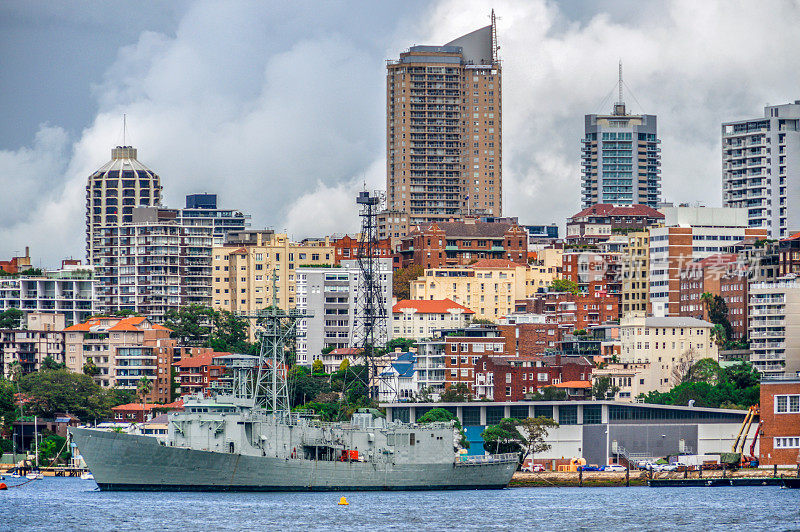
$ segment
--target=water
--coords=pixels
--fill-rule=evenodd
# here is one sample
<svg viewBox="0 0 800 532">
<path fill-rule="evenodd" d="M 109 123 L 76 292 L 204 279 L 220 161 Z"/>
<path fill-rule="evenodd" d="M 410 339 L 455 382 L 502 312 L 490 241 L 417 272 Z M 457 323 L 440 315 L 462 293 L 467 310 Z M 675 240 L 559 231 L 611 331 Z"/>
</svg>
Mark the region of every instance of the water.
<svg viewBox="0 0 800 532">
<path fill-rule="evenodd" d="M 93 481 L 49 477 L 18 488 L 0 492 L 0 530 L 250 530 L 601 530 L 605 531 L 652 530 L 800 530 L 800 491 L 770 487 L 668 488 L 517 488 L 495 491 L 313 493 L 175 493 L 99 492 Z M 341 495 L 347 496 L 350 506 L 337 506 Z M 19 483 L 19 479 L 6 479 L 8 485 Z"/>
</svg>

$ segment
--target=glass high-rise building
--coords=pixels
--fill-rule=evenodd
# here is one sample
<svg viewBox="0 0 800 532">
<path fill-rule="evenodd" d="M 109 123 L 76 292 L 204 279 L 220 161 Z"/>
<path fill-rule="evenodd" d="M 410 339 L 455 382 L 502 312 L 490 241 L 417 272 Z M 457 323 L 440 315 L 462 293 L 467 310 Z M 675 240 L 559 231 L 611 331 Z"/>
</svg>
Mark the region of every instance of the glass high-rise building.
<svg viewBox="0 0 800 532">
<path fill-rule="evenodd" d="M 626 112 L 626 105 L 619 99 L 610 115 L 589 114 L 585 116 L 585 135 L 582 141 L 582 170 L 581 193 L 582 209 L 599 203 L 623 205 L 642 204 L 655 208 L 660 203 L 661 193 L 660 158 L 660 140 L 657 135 L 657 120 L 655 115 L 631 115 Z"/>
<path fill-rule="evenodd" d="M 768 229 L 770 238 L 784 238 L 800 230 L 800 99 L 792 103 L 765 107 L 763 118 L 722 123 L 722 198 L 724 207 L 747 208 L 749 227 L 763 227 Z"/>
<path fill-rule="evenodd" d="M 486 214 L 500 217 L 502 213 L 502 187 L 501 66 L 497 57 L 496 33 L 494 23 L 440 46 L 412 46 L 396 60 L 387 61 L 387 209 L 404 215 L 406 225 L 448 219 L 466 214 Z"/>
</svg>

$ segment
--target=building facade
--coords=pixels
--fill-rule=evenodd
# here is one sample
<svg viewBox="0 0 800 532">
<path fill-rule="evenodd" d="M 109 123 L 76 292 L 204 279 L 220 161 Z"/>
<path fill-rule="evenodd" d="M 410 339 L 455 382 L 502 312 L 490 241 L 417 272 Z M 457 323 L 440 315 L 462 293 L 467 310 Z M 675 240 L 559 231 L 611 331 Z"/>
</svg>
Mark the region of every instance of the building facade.
<svg viewBox="0 0 800 532">
<path fill-rule="evenodd" d="M 749 287 L 749 322 L 748 335 L 750 339 L 750 361 L 761 374 L 766 377 L 795 376 L 800 369 L 800 281 L 795 274 L 771 281 L 751 283 Z"/>
<path fill-rule="evenodd" d="M 693 261 L 709 257 L 716 254 L 733 252 L 736 244 L 748 238 L 764 238 L 768 235 L 765 228 L 749 228 L 747 211 L 743 209 L 694 207 L 668 207 L 661 209 L 665 215 L 664 226 L 649 229 L 649 312 L 658 316 L 680 316 L 680 270 Z"/>
<path fill-rule="evenodd" d="M 319 358 L 323 349 L 353 348 L 358 347 L 359 339 L 363 333 L 364 321 L 362 307 L 359 302 L 365 293 L 360 271 L 357 261 L 341 261 L 340 267 L 311 267 L 298 269 L 296 284 L 296 308 L 307 312 L 312 316 L 300 320 L 298 327 L 297 364 L 309 365 Z M 392 279 L 392 259 L 376 259 L 381 298 L 384 306 L 386 319 L 385 328 L 380 326 L 376 332 L 377 343 L 381 345 L 391 338 L 392 309 L 391 305 Z"/>
<path fill-rule="evenodd" d="M 7 379 L 11 378 L 13 364 L 19 364 L 23 374 L 34 372 L 42 368 L 43 361 L 49 356 L 56 363 L 64 363 L 65 344 L 64 335 L 65 320 L 63 314 L 48 314 L 32 313 L 27 315 L 26 327 L 18 329 L 6 329 L 0 330 L 0 376 Z"/>
<path fill-rule="evenodd" d="M 526 296 L 526 266 L 506 260 L 498 259 L 485 259 L 468 266 L 426 269 L 423 276 L 411 282 L 411 300 L 438 300 L 449 299 L 475 311 L 475 318 L 488 319 L 494 321 L 514 311 L 516 301 Z"/>
<path fill-rule="evenodd" d="M 608 115 L 589 114 L 585 116 L 585 134 L 582 140 L 581 156 L 582 176 L 582 207 L 586 208 L 598 203 L 624 205 L 641 204 L 656 208 L 661 198 L 660 153 L 660 141 L 657 131 L 657 120 L 655 115 L 632 115 L 627 113 L 620 92 L 620 100 L 614 106 L 612 114 Z"/>
<path fill-rule="evenodd" d="M 217 206 L 217 194 L 187 194 L 185 208 L 178 210 L 178 222 L 182 225 L 190 227 L 195 226 L 208 227 L 212 229 L 213 245 L 222 245 L 229 232 L 241 232 L 251 225 L 248 220 L 252 217 L 239 211 L 231 209 L 222 209 Z"/>
<path fill-rule="evenodd" d="M 619 361 L 623 363 L 649 363 L 649 375 L 643 375 L 639 378 L 645 379 L 644 384 L 650 383 L 654 388 L 644 390 L 645 393 L 651 391 L 665 392 L 680 383 L 685 373 L 693 363 L 705 358 L 718 359 L 718 348 L 711 335 L 714 324 L 696 318 L 631 316 L 620 321 L 620 338 L 621 346 Z"/>
<path fill-rule="evenodd" d="M 387 210 L 406 212 L 409 224 L 444 220 L 464 214 L 483 212 L 498 216 L 502 213 L 502 142 L 501 65 L 497 58 L 496 33 L 494 23 L 454 40 L 443 46 L 412 46 L 396 60 L 387 61 Z"/>
<path fill-rule="evenodd" d="M 438 335 L 438 331 L 445 329 L 456 329 L 466 327 L 475 313 L 470 309 L 452 301 L 446 300 L 400 300 L 392 307 L 391 328 L 392 338 L 405 338 L 419 340 L 432 338 Z"/>
<path fill-rule="evenodd" d="M 760 386 L 760 448 L 759 461 L 761 465 L 782 465 L 797 466 L 800 462 L 800 377 L 783 379 L 762 379 Z"/>
<path fill-rule="evenodd" d="M 466 219 L 458 222 L 437 222 L 415 226 L 409 234 L 401 240 L 399 251 L 402 267 L 417 265 L 427 268 L 434 268 L 446 266 L 463 266 L 485 259 L 502 259 L 525 265 L 528 259 L 527 236 L 523 228 L 514 222 L 484 222 L 473 219 Z"/>
<path fill-rule="evenodd" d="M 764 107 L 764 118 L 722 123 L 722 206 L 747 209 L 748 226 L 765 228 L 771 238 L 783 238 L 800 229 L 800 99 L 793 103 Z"/>
<path fill-rule="evenodd" d="M 20 309 L 26 316 L 32 313 L 63 314 L 67 326 L 82 322 L 92 316 L 96 311 L 97 280 L 92 267 L 64 265 L 61 269 L 45 271 L 39 276 L 0 277 L 0 312 L 13 308 Z"/>
<path fill-rule="evenodd" d="M 649 293 L 649 231 L 627 233 L 628 244 L 621 254 L 620 258 L 622 279 L 620 303 L 620 311 L 622 316 L 633 314 L 645 315 L 648 311 Z"/>
<path fill-rule="evenodd" d="M 112 160 L 89 176 L 86 191 L 86 250 L 87 264 L 95 265 L 95 250 L 101 239 L 100 229 L 111 226 L 120 226 L 126 222 L 133 222 L 133 208 L 144 206 L 159 206 L 161 202 L 161 192 L 162 188 L 159 176 L 146 167 L 137 160 L 137 149 L 130 146 L 118 146 L 112 150 Z"/>
<path fill-rule="evenodd" d="M 151 402 L 168 402 L 170 393 L 172 359 L 168 348 L 174 347 L 176 341 L 170 338 L 170 330 L 143 317 L 116 318 L 110 317 L 96 317 L 64 329 L 65 340 L 65 364 L 70 371 L 81 373 L 91 367 L 94 380 L 103 387 L 117 386 L 135 392 L 139 381 L 144 377 L 151 382 L 151 391 L 147 399 Z"/>
<path fill-rule="evenodd" d="M 274 304 L 280 308 L 286 310 L 297 307 L 297 280 L 299 272 L 308 267 L 320 267 L 335 264 L 335 249 L 327 239 L 305 243 L 292 241 L 286 234 L 277 234 L 270 230 L 230 233 L 224 245 L 214 247 L 212 255 L 213 276 L 212 289 L 212 304 L 215 309 L 236 312 L 254 312 Z"/>
<path fill-rule="evenodd" d="M 566 241 L 584 244 L 594 244 L 608 240 L 612 234 L 624 234 L 636 231 L 645 231 L 650 227 L 659 223 L 664 219 L 664 215 L 650 206 L 637 204 L 623 205 L 605 204 L 601 203 L 587 207 L 567 220 L 566 233 Z"/>
<path fill-rule="evenodd" d="M 94 249 L 98 282 L 98 304 L 100 311 L 108 313 L 123 310 L 129 310 L 161 323 L 167 311 L 194 304 L 211 306 L 211 268 L 212 228 L 204 225 L 185 226 L 179 223 L 177 210 L 154 208 L 135 208 L 132 220 L 121 225 L 110 225 L 99 229 L 98 233 L 101 237 Z"/>
</svg>

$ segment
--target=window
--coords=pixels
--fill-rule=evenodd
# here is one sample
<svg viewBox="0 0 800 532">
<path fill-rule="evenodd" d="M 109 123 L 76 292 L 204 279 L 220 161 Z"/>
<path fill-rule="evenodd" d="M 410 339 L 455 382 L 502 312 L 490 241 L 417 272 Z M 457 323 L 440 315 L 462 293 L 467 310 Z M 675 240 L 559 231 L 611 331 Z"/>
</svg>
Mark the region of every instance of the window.
<svg viewBox="0 0 800 532">
<path fill-rule="evenodd" d="M 800 436 L 795 436 L 791 437 L 774 437 L 774 448 L 777 449 L 796 448 L 800 448 Z"/>
<path fill-rule="evenodd" d="M 560 405 L 559 408 L 559 419 L 558 421 L 560 425 L 578 425 L 577 414 L 577 405 Z"/>
<path fill-rule="evenodd" d="M 547 373 L 538 373 L 538 377 L 537 377 L 539 382 L 547 382 L 549 379 L 549 374 Z"/>
<path fill-rule="evenodd" d="M 800 413 L 800 394 L 796 395 L 775 395 L 775 413 Z"/>
<path fill-rule="evenodd" d="M 600 424 L 602 416 L 602 407 L 599 405 L 587 405 L 583 407 L 584 420 L 583 423 L 586 424 Z"/>
</svg>

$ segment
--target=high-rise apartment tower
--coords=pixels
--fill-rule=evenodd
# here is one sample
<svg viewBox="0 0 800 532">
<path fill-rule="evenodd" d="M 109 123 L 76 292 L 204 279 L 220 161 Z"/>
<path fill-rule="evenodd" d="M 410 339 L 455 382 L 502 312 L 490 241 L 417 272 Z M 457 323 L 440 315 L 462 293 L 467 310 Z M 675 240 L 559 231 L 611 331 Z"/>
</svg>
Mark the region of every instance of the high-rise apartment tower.
<svg viewBox="0 0 800 532">
<path fill-rule="evenodd" d="M 622 93 L 622 72 L 620 64 L 619 87 L 619 97 L 611 115 L 585 114 L 585 135 L 582 141 L 582 194 L 582 209 L 598 203 L 625 204 L 644 204 L 654 208 L 659 204 L 661 192 L 660 159 L 660 140 L 657 136 L 657 120 L 655 115 L 632 115 L 627 113 Z"/>
<path fill-rule="evenodd" d="M 496 30 L 492 14 L 492 24 L 469 33 L 442 46 L 412 46 L 396 60 L 387 61 L 387 209 L 407 214 L 407 224 L 445 220 L 465 214 L 480 213 L 500 216 L 502 212 L 501 66 L 497 56 Z"/>
<path fill-rule="evenodd" d="M 130 146 L 118 146 L 112 150 L 112 160 L 89 176 L 86 191 L 86 244 L 87 264 L 98 265 L 95 255 L 95 250 L 100 243 L 100 228 L 111 226 L 119 226 L 133 220 L 133 207 L 161 206 L 161 186 L 159 176 L 146 167 L 137 160 L 137 149 Z"/>
<path fill-rule="evenodd" d="M 793 103 L 765 107 L 763 118 L 723 123 L 722 128 L 722 157 L 723 207 L 747 208 L 748 213 L 749 226 L 767 228 L 771 238 L 785 238 L 800 229 L 800 99 Z"/>
</svg>

